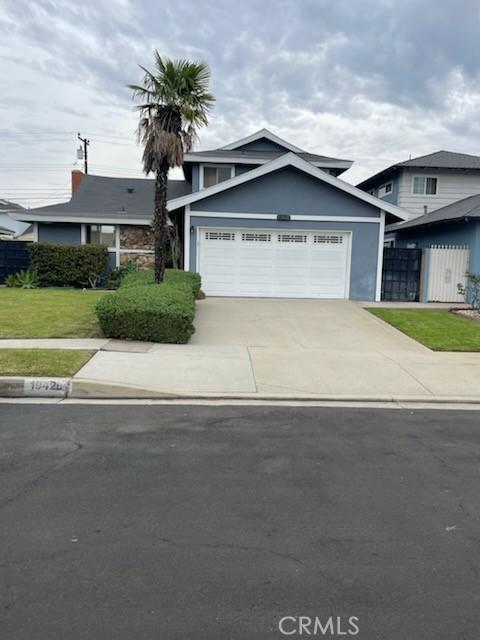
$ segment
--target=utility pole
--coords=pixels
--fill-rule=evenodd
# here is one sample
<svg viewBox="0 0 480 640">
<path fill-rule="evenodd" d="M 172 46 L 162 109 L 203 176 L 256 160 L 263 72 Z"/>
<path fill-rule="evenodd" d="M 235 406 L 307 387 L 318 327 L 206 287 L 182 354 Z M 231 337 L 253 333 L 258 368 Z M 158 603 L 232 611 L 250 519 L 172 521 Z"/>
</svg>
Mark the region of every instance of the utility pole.
<svg viewBox="0 0 480 640">
<path fill-rule="evenodd" d="M 82 136 L 78 132 L 77 137 L 83 144 L 83 151 L 84 167 L 84 171 L 86 175 L 88 172 L 88 147 L 90 143 L 89 139 L 80 137 Z"/>
</svg>

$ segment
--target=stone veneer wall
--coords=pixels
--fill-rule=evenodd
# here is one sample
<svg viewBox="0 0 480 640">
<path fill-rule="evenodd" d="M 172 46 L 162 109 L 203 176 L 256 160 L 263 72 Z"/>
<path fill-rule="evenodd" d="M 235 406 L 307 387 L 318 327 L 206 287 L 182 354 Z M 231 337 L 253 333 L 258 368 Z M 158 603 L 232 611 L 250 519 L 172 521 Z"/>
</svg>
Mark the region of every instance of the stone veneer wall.
<svg viewBox="0 0 480 640">
<path fill-rule="evenodd" d="M 144 226 L 120 225 L 120 250 L 129 249 L 153 250 L 153 232 L 151 227 Z"/>
<path fill-rule="evenodd" d="M 130 262 L 134 262 L 140 269 L 147 268 L 153 268 L 154 264 L 154 253 L 149 254 L 129 252 L 127 253 L 120 253 L 120 265 L 122 266 Z"/>
<path fill-rule="evenodd" d="M 120 264 L 123 265 L 131 261 L 135 262 L 140 268 L 148 268 L 153 267 L 154 261 L 153 248 L 153 232 L 150 227 L 129 225 L 120 225 Z M 152 253 L 145 253 L 147 251 Z"/>
</svg>

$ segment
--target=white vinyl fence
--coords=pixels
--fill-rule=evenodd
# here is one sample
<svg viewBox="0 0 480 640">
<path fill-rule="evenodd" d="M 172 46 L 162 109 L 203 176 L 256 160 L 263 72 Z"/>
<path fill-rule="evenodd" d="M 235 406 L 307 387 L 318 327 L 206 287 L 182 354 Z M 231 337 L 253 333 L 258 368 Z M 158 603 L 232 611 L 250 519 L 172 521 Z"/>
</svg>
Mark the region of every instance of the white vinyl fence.
<svg viewBox="0 0 480 640">
<path fill-rule="evenodd" d="M 428 302 L 465 302 L 464 297 L 458 291 L 458 284 L 466 285 L 466 275 L 469 265 L 469 260 L 470 250 L 467 246 L 434 245 L 429 249 L 425 250 L 424 265 L 424 276 L 426 280 L 424 291 L 424 296 Z"/>
</svg>

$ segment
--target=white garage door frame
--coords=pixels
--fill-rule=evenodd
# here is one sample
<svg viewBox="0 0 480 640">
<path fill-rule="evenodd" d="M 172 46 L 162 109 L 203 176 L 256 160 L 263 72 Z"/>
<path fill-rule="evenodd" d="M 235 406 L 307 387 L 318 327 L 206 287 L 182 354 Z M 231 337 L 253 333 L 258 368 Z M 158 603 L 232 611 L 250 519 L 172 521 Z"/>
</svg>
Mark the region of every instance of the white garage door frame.
<svg viewBox="0 0 480 640">
<path fill-rule="evenodd" d="M 351 265 L 351 257 L 353 241 L 353 231 L 349 230 L 308 228 L 304 229 L 294 229 L 286 227 L 279 228 L 279 227 L 252 228 L 247 226 L 224 226 L 217 227 L 213 226 L 200 226 L 196 227 L 196 270 L 200 273 L 201 249 L 201 239 L 202 233 L 215 231 L 226 232 L 230 231 L 243 233 L 248 232 L 273 234 L 277 233 L 306 234 L 324 234 L 341 235 L 346 236 L 347 242 L 345 268 L 345 286 L 343 298 L 331 298 L 334 299 L 349 299 L 350 295 Z M 259 295 L 258 296 L 248 295 L 242 296 L 238 294 L 232 294 L 232 297 L 267 297 Z M 317 298 L 321 299 L 321 296 L 311 296 Z"/>
</svg>

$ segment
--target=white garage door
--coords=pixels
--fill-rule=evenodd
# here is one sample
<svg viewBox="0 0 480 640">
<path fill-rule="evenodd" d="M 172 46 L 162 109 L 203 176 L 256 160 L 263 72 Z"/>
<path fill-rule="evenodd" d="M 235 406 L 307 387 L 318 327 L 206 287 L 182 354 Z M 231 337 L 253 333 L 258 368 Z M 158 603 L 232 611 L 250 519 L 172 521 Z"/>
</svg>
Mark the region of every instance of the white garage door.
<svg viewBox="0 0 480 640">
<path fill-rule="evenodd" d="M 350 233 L 333 231 L 283 231 L 248 229 L 222 229 L 200 228 L 198 232 L 198 269 L 202 277 L 202 287 L 207 295 L 214 296 L 325 298 L 348 298 Z"/>
</svg>

